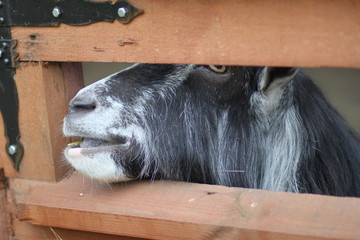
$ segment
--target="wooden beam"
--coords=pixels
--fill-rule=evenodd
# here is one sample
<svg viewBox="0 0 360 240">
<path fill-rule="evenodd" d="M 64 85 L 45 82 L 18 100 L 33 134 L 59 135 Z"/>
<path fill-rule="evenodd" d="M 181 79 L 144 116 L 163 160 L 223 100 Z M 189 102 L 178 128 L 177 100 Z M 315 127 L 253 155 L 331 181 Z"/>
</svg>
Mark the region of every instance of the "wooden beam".
<svg viewBox="0 0 360 240">
<path fill-rule="evenodd" d="M 41 239 L 54 240 L 80 240 L 78 239 L 94 240 L 144 240 L 139 238 L 123 237 L 112 235 L 90 232 L 79 231 L 66 229 L 56 228 L 45 226 L 34 225 L 26 221 L 22 221 L 16 218 L 16 205 L 14 201 L 14 197 L 6 186 L 4 173 L 0 168 L 0 236 L 0 240 L 7 240 L 11 239 L 22 240 L 37 240 Z M 27 187 L 35 186 L 32 184 L 27 184 Z M 26 186 L 22 185 L 23 189 Z"/>
<path fill-rule="evenodd" d="M 4 167 L 6 176 L 16 176 L 33 179 L 53 181 L 57 181 L 63 178 L 63 177 L 70 168 L 65 165 L 63 161 L 62 150 L 66 145 L 68 140 L 62 136 L 61 130 L 62 120 L 67 110 L 67 104 L 69 100 L 82 85 L 82 80 L 81 64 L 37 63 L 22 63 L 16 72 L 15 79 L 17 86 L 19 98 L 19 124 L 21 135 L 21 139 L 25 150 L 19 173 L 14 170 L 10 158 L 6 155 L 5 151 L 0 151 L 0 166 Z M 0 146 L 5 146 L 5 140 L 2 126 L 0 129 Z"/>
<path fill-rule="evenodd" d="M 19 41 L 17 48 L 21 61 L 73 61 L 117 62 L 180 63 L 246 65 L 298 66 L 309 67 L 360 67 L 360 2 L 351 0 L 296 0 L 240 1 L 196 0 L 192 1 L 176 0 L 131 0 L 133 4 L 144 10 L 144 14 L 140 15 L 129 24 L 124 25 L 118 22 L 112 23 L 97 23 L 92 25 L 77 27 L 63 25 L 59 27 L 12 27 L 12 36 Z"/>
<path fill-rule="evenodd" d="M 122 184 L 106 185 L 90 181 L 76 174 L 70 178 L 56 184 L 35 182 L 12 178 L 10 186 L 16 200 L 19 220 L 39 225 L 110 234 L 155 239 L 240 239 L 292 239 L 360 239 L 360 199 L 276 192 L 187 183 L 159 181 L 151 182 L 130 182 Z"/>
<path fill-rule="evenodd" d="M 144 240 L 139 238 L 134 238 L 122 236 L 118 236 L 105 234 L 90 232 L 78 231 L 58 228 L 54 228 L 42 226 L 33 225 L 28 222 L 16 220 L 13 222 L 14 228 L 14 235 L 16 238 L 16 240 L 38 240 L 42 239 L 51 240 Z M 7 240 L 10 238 L 5 238 Z"/>
<path fill-rule="evenodd" d="M 0 167 L 0 240 L 9 240 L 12 232 L 11 223 L 11 216 L 8 210 L 8 204 L 6 188 L 6 183 L 4 169 Z"/>
</svg>

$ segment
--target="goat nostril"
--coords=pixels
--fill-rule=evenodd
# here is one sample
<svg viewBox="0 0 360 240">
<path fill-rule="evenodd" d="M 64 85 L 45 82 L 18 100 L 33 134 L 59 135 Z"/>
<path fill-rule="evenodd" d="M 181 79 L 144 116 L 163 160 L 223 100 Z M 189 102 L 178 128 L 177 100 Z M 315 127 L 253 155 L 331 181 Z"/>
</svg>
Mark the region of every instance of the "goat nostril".
<svg viewBox="0 0 360 240">
<path fill-rule="evenodd" d="M 70 102 L 69 107 L 69 113 L 72 113 L 84 111 L 91 111 L 95 109 L 96 108 L 96 104 L 94 100 L 90 97 L 86 96 L 82 96 L 80 97 L 76 97 Z"/>
<path fill-rule="evenodd" d="M 95 109 L 95 105 L 94 104 L 90 105 L 78 104 L 76 104 L 72 107 L 79 110 L 91 110 Z"/>
</svg>

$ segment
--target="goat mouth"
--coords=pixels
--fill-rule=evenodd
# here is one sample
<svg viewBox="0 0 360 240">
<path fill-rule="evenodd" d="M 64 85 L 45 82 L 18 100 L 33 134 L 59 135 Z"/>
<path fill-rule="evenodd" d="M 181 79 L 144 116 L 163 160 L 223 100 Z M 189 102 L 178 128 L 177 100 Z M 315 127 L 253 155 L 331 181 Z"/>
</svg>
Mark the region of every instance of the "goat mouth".
<svg viewBox="0 0 360 240">
<path fill-rule="evenodd" d="M 72 157 L 77 157 L 81 155 L 92 154 L 109 151 L 120 146 L 124 146 L 127 144 L 127 140 L 124 138 L 117 139 L 113 141 L 91 138 L 82 138 L 82 140 L 77 142 L 69 143 L 66 149 L 65 150 L 67 156 Z"/>
</svg>

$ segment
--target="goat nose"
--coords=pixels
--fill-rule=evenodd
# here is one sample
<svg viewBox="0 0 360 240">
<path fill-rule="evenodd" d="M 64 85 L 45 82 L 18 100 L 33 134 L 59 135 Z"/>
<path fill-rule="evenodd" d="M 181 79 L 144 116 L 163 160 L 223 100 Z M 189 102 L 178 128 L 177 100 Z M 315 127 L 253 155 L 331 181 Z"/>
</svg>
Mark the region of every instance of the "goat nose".
<svg viewBox="0 0 360 240">
<path fill-rule="evenodd" d="M 95 109 L 96 107 L 96 103 L 94 99 L 91 96 L 87 95 L 79 95 L 81 96 L 77 96 L 71 100 L 69 104 L 69 108 L 68 112 L 69 114 L 79 112 L 91 111 Z"/>
</svg>

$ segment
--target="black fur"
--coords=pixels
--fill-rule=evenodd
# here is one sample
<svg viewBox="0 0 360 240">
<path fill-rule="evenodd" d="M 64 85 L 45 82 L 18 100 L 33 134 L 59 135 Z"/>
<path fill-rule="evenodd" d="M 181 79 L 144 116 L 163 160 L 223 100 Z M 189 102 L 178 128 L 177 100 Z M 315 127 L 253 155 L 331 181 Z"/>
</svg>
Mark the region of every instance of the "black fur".
<svg viewBox="0 0 360 240">
<path fill-rule="evenodd" d="M 106 98 L 110 96 L 126 106 L 119 113 L 118 121 L 106 129 L 125 129 L 133 123 L 144 130 L 144 139 L 140 139 L 133 135 L 127 139 L 129 144 L 111 153 L 111 157 L 128 178 L 164 179 L 264 189 L 345 196 L 360 196 L 360 141 L 346 125 L 340 116 L 325 99 L 316 85 L 306 76 L 292 68 L 231 67 L 224 73 L 214 73 L 206 66 L 142 64 L 112 76 L 105 82 L 84 90 L 94 93 L 91 106 L 107 108 L 113 107 Z M 79 107 L 74 103 L 84 101 L 84 93 L 74 99 L 70 105 L 70 113 L 64 126 L 65 131 L 70 132 L 72 114 L 88 114 L 88 107 Z M 139 105 L 146 110 L 140 113 L 136 111 Z M 121 138 L 124 143 L 125 136 L 112 136 L 111 139 Z M 80 132 L 78 136 L 90 136 Z"/>
</svg>

